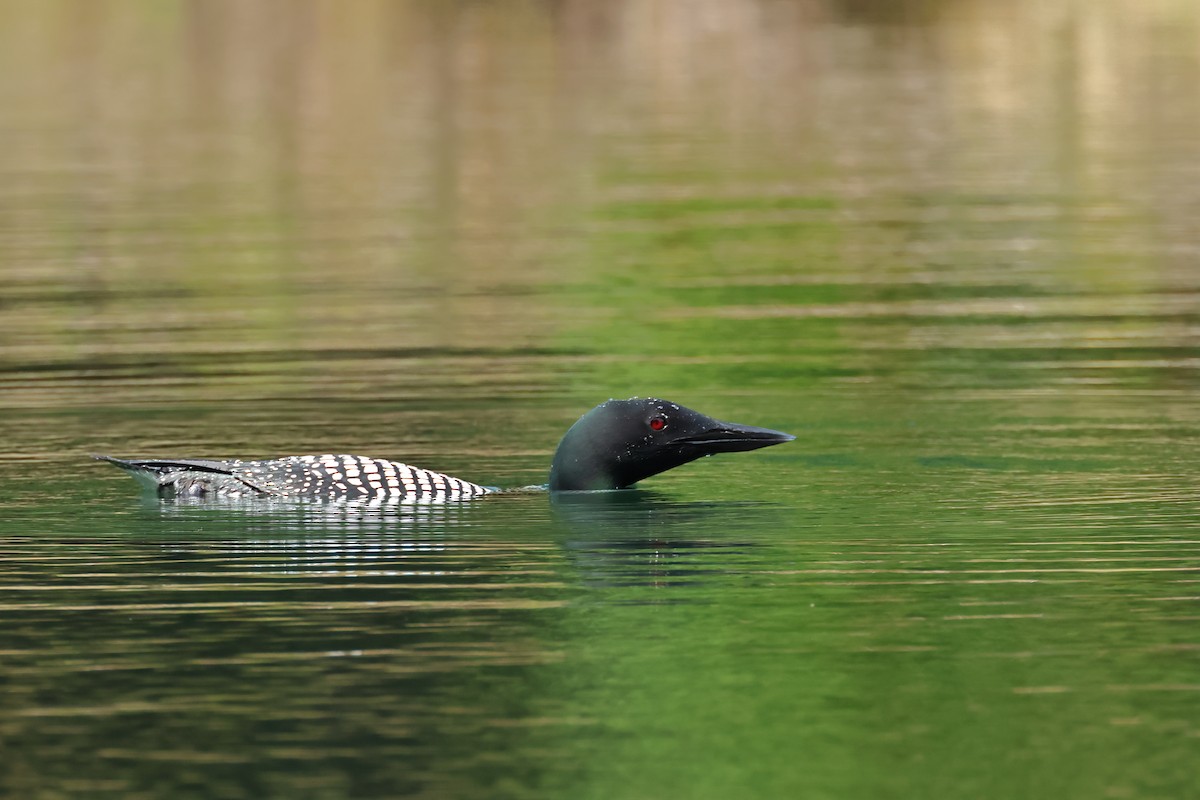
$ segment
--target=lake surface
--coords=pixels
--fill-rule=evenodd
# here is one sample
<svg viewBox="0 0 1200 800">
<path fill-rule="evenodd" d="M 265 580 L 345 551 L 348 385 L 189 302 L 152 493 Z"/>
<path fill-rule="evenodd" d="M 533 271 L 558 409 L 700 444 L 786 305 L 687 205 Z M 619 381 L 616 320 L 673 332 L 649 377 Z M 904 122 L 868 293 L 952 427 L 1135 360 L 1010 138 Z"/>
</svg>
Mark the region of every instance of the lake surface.
<svg viewBox="0 0 1200 800">
<path fill-rule="evenodd" d="M 0 793 L 11 798 L 741 798 L 1176 798 L 1194 795 L 1200 754 L 1200 504 L 1200 10 L 1192 2 L 657 0 L 470 3 L 284 3 L 6 3 L 0 6 L 0 696 Z M 243 457 L 343 451 L 392 458 L 496 486 L 541 484 L 561 432 L 597 401 L 659 395 L 719 417 L 796 433 L 790 445 L 697 461 L 624 492 L 563 500 L 528 492 L 452 506 L 222 505 L 156 501 L 88 454 Z"/>
</svg>

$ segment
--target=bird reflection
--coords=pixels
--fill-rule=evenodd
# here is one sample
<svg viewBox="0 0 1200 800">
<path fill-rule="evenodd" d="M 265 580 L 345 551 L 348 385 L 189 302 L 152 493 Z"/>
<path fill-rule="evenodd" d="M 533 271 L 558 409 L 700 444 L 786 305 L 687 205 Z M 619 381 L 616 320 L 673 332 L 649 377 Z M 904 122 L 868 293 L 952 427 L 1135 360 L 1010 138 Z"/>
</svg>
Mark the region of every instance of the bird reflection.
<svg viewBox="0 0 1200 800">
<path fill-rule="evenodd" d="M 661 588 L 691 586 L 754 570 L 764 533 L 772 529 L 780 507 L 762 503 L 684 502 L 655 492 L 631 489 L 614 491 L 567 493 L 506 492 L 472 503 L 408 503 L 372 501 L 305 501 L 261 498 L 235 503 L 178 498 L 154 501 L 159 511 L 171 519 L 175 541 L 167 549 L 242 559 L 255 556 L 264 568 L 303 572 L 338 570 L 416 570 L 439 574 L 542 575 L 592 588 L 649 586 Z"/>
<path fill-rule="evenodd" d="M 361 500 L 317 500 L 265 498 L 212 502 L 202 498 L 170 498 L 151 501 L 159 512 L 171 520 L 174 533 L 188 532 L 186 542 L 176 541 L 170 549 L 177 551 L 201 551 L 227 558 L 259 557 L 262 568 L 308 573 L 367 569 L 406 572 L 414 570 L 441 574 L 448 570 L 470 569 L 479 548 L 476 539 L 487 534 L 474 529 L 480 516 L 477 504 L 462 502 L 437 502 Z"/>
<path fill-rule="evenodd" d="M 409 530 L 425 527 L 439 528 L 463 523 L 476 504 L 464 501 L 445 502 L 426 498 L 408 499 L 322 499 L 259 497 L 214 500 L 207 498 L 182 497 L 148 498 L 144 502 L 169 514 L 185 516 L 203 513 L 210 519 L 269 523 L 272 528 L 292 528 L 306 532 L 324 529 L 342 531 L 357 527 L 373 529 L 402 528 Z"/>
<path fill-rule="evenodd" d="M 750 531 L 764 524 L 777 509 L 769 505 L 750 503 L 679 502 L 654 492 L 633 489 L 606 492 L 562 493 L 551 498 L 555 517 L 565 531 L 565 552 L 585 583 L 594 586 L 646 586 L 663 587 L 692 585 L 719 576 L 739 573 L 760 545 L 749 536 Z"/>
</svg>

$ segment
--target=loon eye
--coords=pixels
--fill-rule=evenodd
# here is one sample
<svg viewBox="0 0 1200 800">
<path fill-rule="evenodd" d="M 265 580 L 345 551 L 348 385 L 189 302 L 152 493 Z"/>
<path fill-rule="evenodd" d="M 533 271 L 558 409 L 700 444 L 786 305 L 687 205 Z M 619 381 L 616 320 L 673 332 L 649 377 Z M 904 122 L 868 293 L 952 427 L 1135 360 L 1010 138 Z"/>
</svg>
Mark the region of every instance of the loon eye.
<svg viewBox="0 0 1200 800">
<path fill-rule="evenodd" d="M 655 416 L 649 422 L 649 426 L 652 431 L 662 431 L 666 426 L 666 419 L 660 416 Z"/>
</svg>

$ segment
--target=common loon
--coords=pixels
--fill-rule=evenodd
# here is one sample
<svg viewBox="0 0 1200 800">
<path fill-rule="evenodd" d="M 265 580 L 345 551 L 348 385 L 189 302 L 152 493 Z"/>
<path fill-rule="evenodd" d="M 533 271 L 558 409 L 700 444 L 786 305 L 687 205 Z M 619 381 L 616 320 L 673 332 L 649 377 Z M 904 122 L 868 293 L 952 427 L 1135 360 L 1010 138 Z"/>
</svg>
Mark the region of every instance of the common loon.
<svg viewBox="0 0 1200 800">
<path fill-rule="evenodd" d="M 604 402 L 577 420 L 561 439 L 553 459 L 547 488 L 552 492 L 626 488 L 643 479 L 707 455 L 755 449 L 794 440 L 794 436 L 775 430 L 722 422 L 669 401 L 650 397 Z M 396 462 L 359 455 L 297 455 L 270 460 L 122 459 L 99 455 L 94 458 L 115 464 L 152 486 L 160 496 L 239 498 L 262 497 L 440 502 L 472 499 L 502 490 Z"/>
</svg>

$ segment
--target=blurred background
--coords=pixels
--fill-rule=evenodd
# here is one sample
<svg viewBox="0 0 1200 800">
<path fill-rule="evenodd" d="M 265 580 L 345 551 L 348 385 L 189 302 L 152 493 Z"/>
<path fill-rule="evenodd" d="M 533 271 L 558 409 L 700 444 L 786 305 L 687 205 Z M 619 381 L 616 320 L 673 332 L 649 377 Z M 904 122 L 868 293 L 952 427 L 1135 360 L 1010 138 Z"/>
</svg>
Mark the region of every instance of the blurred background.
<svg viewBox="0 0 1200 800">
<path fill-rule="evenodd" d="M 1070 2 L 799 0 L 460 2 L 101 2 L 0 3 L 0 398 L 10 459 L 116 446 L 142 451 L 219 424 L 219 436 L 196 444 L 256 453 L 287 445 L 261 426 L 309 401 L 334 404 L 295 415 L 387 449 L 395 408 L 424 413 L 480 398 L 535 435 L 539 452 L 579 412 L 605 397 L 673 393 L 698 405 L 716 395 L 747 394 L 804 405 L 800 393 L 874 384 L 854 400 L 888 404 L 901 389 L 942 404 L 944 384 L 1054 385 L 1056 400 L 1092 403 L 1097 383 L 1165 390 L 1194 382 L 1200 194 L 1200 12 L 1185 0 Z M 56 440 L 28 422 L 52 410 Z M 140 421 L 149 409 L 168 416 L 152 433 Z M 117 424 L 136 407 L 133 427 Z"/>
<path fill-rule="evenodd" d="M 0 518 L 5 699 L 3 790 L 15 797 L 513 796 L 634 797 L 1182 797 L 1192 790 L 1197 752 L 1197 426 L 1200 421 L 1200 6 L 1192 0 L 37 0 L 0 0 Z M 385 519 L 304 518 L 274 522 L 138 504 L 128 480 L 85 454 L 250 457 L 327 451 L 391 457 L 502 487 L 541 483 L 560 433 L 594 403 L 656 394 L 725 418 L 799 433 L 794 445 L 696 464 L 654 480 L 664 496 L 615 510 L 553 514 L 545 497 Z"/>
</svg>

